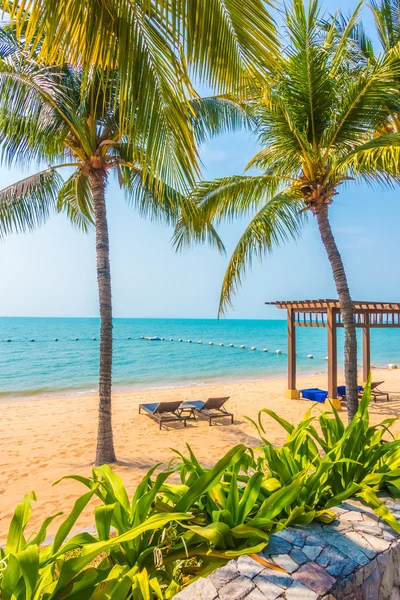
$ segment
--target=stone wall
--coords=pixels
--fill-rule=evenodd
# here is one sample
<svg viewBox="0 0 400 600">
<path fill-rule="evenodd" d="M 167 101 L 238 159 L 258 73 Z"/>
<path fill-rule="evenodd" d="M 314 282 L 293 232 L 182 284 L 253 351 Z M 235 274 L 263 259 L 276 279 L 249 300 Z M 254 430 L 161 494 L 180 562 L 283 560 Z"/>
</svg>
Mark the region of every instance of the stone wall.
<svg viewBox="0 0 400 600">
<path fill-rule="evenodd" d="M 307 526 L 290 528 L 272 536 L 268 545 L 261 556 L 283 568 L 287 573 L 282 573 L 266 568 L 248 556 L 244 556 L 230 562 L 205 579 L 200 579 L 175 596 L 174 600 L 330 600 L 400 600 L 400 537 L 370 509 L 357 501 L 351 500 L 334 509 L 338 520 L 328 525 L 313 523 Z M 395 502 L 388 498 L 383 499 L 400 522 L 400 501 Z"/>
</svg>

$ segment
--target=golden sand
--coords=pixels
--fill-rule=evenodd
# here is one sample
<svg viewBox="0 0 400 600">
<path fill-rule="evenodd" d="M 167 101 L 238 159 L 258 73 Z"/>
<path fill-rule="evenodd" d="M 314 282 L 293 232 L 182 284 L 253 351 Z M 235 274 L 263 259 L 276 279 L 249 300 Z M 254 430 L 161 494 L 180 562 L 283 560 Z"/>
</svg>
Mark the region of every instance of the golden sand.
<svg viewBox="0 0 400 600">
<path fill-rule="evenodd" d="M 212 464 L 234 445 L 240 443 L 254 447 L 258 445 L 257 432 L 244 416 L 255 418 L 262 408 L 270 408 L 289 421 L 297 423 L 313 403 L 303 400 L 287 400 L 283 396 L 287 384 L 282 378 L 252 382 L 216 384 L 184 388 L 163 389 L 117 393 L 113 395 L 113 421 L 115 445 L 119 463 L 114 468 L 122 478 L 129 492 L 133 491 L 138 482 L 151 466 L 158 462 L 166 462 L 173 456 L 172 447 L 184 453 L 189 443 L 199 460 L 205 464 Z M 4 541 L 15 506 L 25 494 L 35 490 L 37 498 L 28 532 L 36 530 L 45 517 L 61 511 L 68 512 L 77 497 L 87 490 L 82 484 L 72 481 L 64 481 L 53 487 L 52 483 L 67 474 L 90 475 L 95 452 L 97 417 L 97 398 L 93 395 L 84 396 L 41 398 L 0 403 L 0 542 Z M 147 416 L 138 414 L 138 403 L 180 399 L 184 401 L 225 395 L 230 397 L 228 409 L 235 414 L 235 424 L 231 426 L 228 419 L 210 427 L 207 420 L 189 421 L 186 430 L 180 424 L 170 425 L 168 430 L 159 431 L 157 424 Z M 400 371 L 376 370 L 373 374 L 373 380 L 385 380 L 384 389 L 398 394 L 389 402 L 379 402 L 371 406 L 371 420 L 375 422 L 400 414 Z M 285 431 L 267 415 L 265 421 L 270 442 L 280 445 L 285 439 Z M 299 377 L 299 387 L 326 387 L 326 377 L 320 375 Z M 82 527 L 93 523 L 92 511 L 88 506 L 75 527 Z M 57 528 L 58 518 L 48 530 L 51 535 Z M 393 432 L 400 433 L 400 422 L 393 427 Z"/>
</svg>

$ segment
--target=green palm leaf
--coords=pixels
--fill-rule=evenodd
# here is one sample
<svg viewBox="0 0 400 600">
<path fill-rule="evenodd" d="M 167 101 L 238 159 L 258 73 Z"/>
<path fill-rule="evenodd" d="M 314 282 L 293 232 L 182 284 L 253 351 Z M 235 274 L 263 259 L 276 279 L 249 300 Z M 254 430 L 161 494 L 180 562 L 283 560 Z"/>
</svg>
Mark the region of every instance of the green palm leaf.
<svg viewBox="0 0 400 600">
<path fill-rule="evenodd" d="M 0 237 L 13 233 L 31 231 L 44 224 L 49 217 L 56 212 L 58 194 L 63 184 L 63 180 L 59 173 L 54 169 L 50 168 L 15 183 L 0 191 Z"/>
<path fill-rule="evenodd" d="M 285 190 L 268 200 L 265 204 L 253 218 L 242 235 L 230 259 L 223 281 L 220 298 L 219 315 L 224 314 L 228 306 L 232 306 L 232 298 L 241 284 L 246 271 L 251 266 L 253 257 L 261 259 L 265 253 L 271 252 L 274 246 L 278 246 L 283 242 L 291 238 L 295 239 L 299 233 L 303 224 L 305 215 L 301 201 L 296 201 L 291 190 Z"/>
</svg>

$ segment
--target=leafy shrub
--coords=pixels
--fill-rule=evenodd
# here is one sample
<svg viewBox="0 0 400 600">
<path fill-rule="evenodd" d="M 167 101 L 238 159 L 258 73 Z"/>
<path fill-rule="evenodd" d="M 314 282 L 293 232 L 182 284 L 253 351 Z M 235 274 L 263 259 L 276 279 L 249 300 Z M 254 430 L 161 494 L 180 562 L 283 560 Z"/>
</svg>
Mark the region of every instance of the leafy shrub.
<svg viewBox="0 0 400 600">
<path fill-rule="evenodd" d="M 71 512 L 61 524 L 51 545 L 42 548 L 48 526 L 58 514 L 45 520 L 37 535 L 26 541 L 24 532 L 31 516 L 34 494 L 27 495 L 17 508 L 12 519 L 5 548 L 0 550 L 0 597 L 4 600 L 107 600 L 111 598 L 138 600 L 167 600 L 194 578 L 206 575 L 232 558 L 244 554 L 254 555 L 267 546 L 270 535 L 291 525 L 308 523 L 315 519 L 330 523 L 336 516 L 329 509 L 351 496 L 359 496 L 399 533 L 400 526 L 378 497 L 377 492 L 383 488 L 400 497 L 400 440 L 383 441 L 384 434 L 390 435 L 390 427 L 395 418 L 374 426 L 368 425 L 368 389 L 362 399 L 356 418 L 346 428 L 337 412 L 323 413 L 316 419 L 307 414 L 297 428 L 268 410 L 260 411 L 257 426 L 263 446 L 255 452 L 241 444 L 234 447 L 209 470 L 201 465 L 190 448 L 187 457 L 177 452 L 167 470 L 155 475 L 158 464 L 145 476 L 130 499 L 119 477 L 106 465 L 92 470 L 92 477 L 71 476 L 89 489 L 77 500 Z M 78 518 L 94 495 L 102 502 L 93 510 L 97 534 L 81 533 L 67 539 Z M 288 432 L 288 439 L 281 448 L 275 448 L 267 441 L 263 419 L 265 412 L 277 420 Z M 265 566 L 276 567 L 257 557 Z"/>
<path fill-rule="evenodd" d="M 262 449 L 264 455 L 257 459 L 257 469 L 268 474 L 270 483 L 277 486 L 285 486 L 295 478 L 306 471 L 308 476 L 303 479 L 298 489 L 297 503 L 319 511 L 333 507 L 353 496 L 357 496 L 364 500 L 371 508 L 395 530 L 400 533 L 400 526 L 376 494 L 380 490 L 385 489 L 394 496 L 400 497 L 400 441 L 391 434 L 390 428 L 398 418 L 387 419 L 375 426 L 370 426 L 368 408 L 370 400 L 370 383 L 365 389 L 356 415 L 351 423 L 345 426 L 338 413 L 332 405 L 332 413 L 322 411 L 318 419 L 311 417 L 309 410 L 296 428 L 267 408 L 259 412 L 258 423 L 253 422 L 259 433 L 264 445 Z M 274 448 L 265 437 L 266 432 L 261 420 L 265 413 L 274 418 L 288 433 L 287 441 L 281 448 Z M 390 437 L 390 441 L 383 441 L 384 434 Z M 318 421 L 320 433 L 313 424 Z"/>
</svg>

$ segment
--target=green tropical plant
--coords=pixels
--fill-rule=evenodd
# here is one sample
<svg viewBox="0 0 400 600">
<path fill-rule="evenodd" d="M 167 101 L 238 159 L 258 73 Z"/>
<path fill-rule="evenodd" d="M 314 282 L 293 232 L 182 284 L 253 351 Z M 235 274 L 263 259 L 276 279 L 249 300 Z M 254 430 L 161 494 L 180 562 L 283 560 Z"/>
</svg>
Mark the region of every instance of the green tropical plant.
<svg viewBox="0 0 400 600">
<path fill-rule="evenodd" d="M 309 411 L 298 425 L 294 426 L 268 409 L 262 410 L 255 425 L 263 441 L 264 456 L 259 459 L 258 468 L 267 473 L 276 486 L 284 486 L 307 469 L 308 475 L 298 492 L 297 502 L 321 511 L 331 508 L 353 496 L 360 496 L 384 520 L 396 531 L 400 531 L 400 526 L 376 494 L 379 490 L 385 490 L 396 497 L 400 497 L 400 441 L 391 434 L 390 429 L 398 417 L 387 419 L 372 427 L 369 423 L 370 382 L 365 389 L 357 412 L 351 423 L 346 427 L 333 405 L 331 413 L 322 411 L 318 419 L 311 416 Z M 262 418 L 265 413 L 278 422 L 288 433 L 287 441 L 280 448 L 274 448 L 266 438 Z M 391 437 L 390 441 L 384 441 L 384 435 Z M 315 420 L 320 427 L 315 427 Z"/>
<path fill-rule="evenodd" d="M 231 91 L 241 80 L 248 80 L 249 72 L 262 71 L 274 60 L 276 49 L 276 31 L 274 21 L 267 10 L 272 3 L 261 0 L 245 0 L 239 3 L 235 0 L 105 0 L 97 2 L 66 0 L 61 7 L 57 0 L 37 0 L 34 4 L 29 0 L 6 0 L 1 4 L 16 24 L 18 37 L 22 39 L 27 49 L 38 52 L 40 60 L 50 63 L 82 65 L 87 74 L 92 67 L 118 71 L 118 96 L 124 115 L 134 117 L 138 113 L 144 117 L 142 123 L 146 132 L 149 124 L 146 118 L 153 119 L 158 110 L 162 111 L 166 125 L 175 130 L 175 135 L 179 136 L 175 113 L 169 109 L 179 94 L 182 98 L 191 87 L 188 73 L 194 74 L 195 78 L 223 92 Z"/>
<path fill-rule="evenodd" d="M 118 79 L 116 73 L 93 70 L 89 75 L 69 66 L 44 66 L 19 50 L 4 56 L 0 64 L 0 133 L 2 140 L 1 158 L 6 164 L 47 163 L 51 166 L 0 191 L 0 237 L 14 231 L 32 230 L 43 223 L 55 212 L 64 212 L 75 225 L 86 231 L 94 226 L 96 234 L 97 275 L 101 325 L 100 342 L 99 413 L 96 464 L 111 463 L 116 460 L 113 438 L 111 411 L 112 359 L 112 309 L 108 227 L 106 209 L 106 189 L 110 173 L 114 173 L 128 201 L 143 215 L 174 223 L 179 213 L 190 213 L 195 209 L 181 193 L 190 176 L 196 143 L 221 128 L 238 126 L 244 121 L 240 110 L 227 100 L 210 98 L 180 102 L 180 112 L 176 113 L 175 129 L 189 128 L 192 142 L 182 158 L 172 136 L 167 142 L 162 114 L 153 115 L 147 134 L 140 141 L 127 135 L 128 126 L 117 96 Z M 64 180 L 59 173 L 60 169 L 74 169 Z M 8 36 L 10 45 L 18 46 L 11 31 Z M 180 121 L 182 109 L 185 113 L 184 123 Z M 211 226 L 208 233 L 213 236 Z"/>
<path fill-rule="evenodd" d="M 267 409 L 260 412 L 256 425 L 263 445 L 255 451 L 241 445 L 235 446 L 211 468 L 204 468 L 189 447 L 188 457 L 178 452 L 166 471 L 154 472 L 162 465 L 155 465 L 141 481 L 131 499 L 119 478 L 108 465 L 93 468 L 92 477 L 70 476 L 63 478 L 77 480 L 89 489 L 77 499 L 71 512 L 62 522 L 49 545 L 43 546 L 47 529 L 57 515 L 45 519 L 38 532 L 27 538 L 25 531 L 31 518 L 33 494 L 28 494 L 17 508 L 11 522 L 5 547 L 0 549 L 0 597 L 4 600 L 60 600 L 66 598 L 101 600 L 116 598 L 123 600 L 167 600 L 195 579 L 206 575 L 233 558 L 248 553 L 268 568 L 281 569 L 258 554 L 267 546 L 270 535 L 292 525 L 306 525 L 315 519 L 329 524 L 336 516 L 331 508 L 353 496 L 358 496 L 395 530 L 400 533 L 400 525 L 379 497 L 378 492 L 383 490 L 400 498 L 400 442 L 389 431 L 395 419 L 388 419 L 375 426 L 369 426 L 368 410 L 370 387 L 367 387 L 355 418 L 347 427 L 333 407 L 331 413 L 320 413 L 317 429 L 309 411 L 298 425 L 294 426 Z M 277 420 L 288 431 L 288 439 L 281 448 L 274 448 L 267 439 L 263 422 L 265 413 Z M 81 533 L 69 537 L 80 515 L 95 496 L 100 503 L 93 508 L 97 534 Z M 175 481 L 178 473 L 182 482 Z"/>
<path fill-rule="evenodd" d="M 329 209 L 341 185 L 353 179 L 386 182 L 385 165 L 360 165 L 357 158 L 382 124 L 387 120 L 389 98 L 398 98 L 393 87 L 399 76 L 399 64 L 391 52 L 372 60 L 367 60 L 354 43 L 354 29 L 357 23 L 359 7 L 342 29 L 335 18 L 327 23 L 321 19 L 321 10 L 318 0 L 305 3 L 301 0 L 295 0 L 285 12 L 280 55 L 276 68 L 258 89 L 254 86 L 236 98 L 255 125 L 255 134 L 262 148 L 250 162 L 245 169 L 258 168 L 262 174 L 233 176 L 199 183 L 192 194 L 205 223 L 231 221 L 249 214 L 254 214 L 238 243 L 228 264 L 222 287 L 219 312 L 224 314 L 254 257 L 260 258 L 282 242 L 299 235 L 309 213 L 316 217 L 321 239 L 331 266 L 339 301 L 345 336 L 345 375 L 348 412 L 351 421 L 357 410 L 357 342 L 352 302 L 344 266 L 330 225 Z M 178 248 L 195 241 L 202 228 L 202 221 L 188 224 L 182 221 L 176 230 L 175 241 Z M 385 144 L 392 148 L 395 143 L 378 139 L 373 142 L 381 148 Z"/>
</svg>

